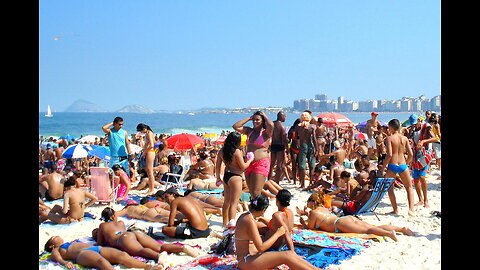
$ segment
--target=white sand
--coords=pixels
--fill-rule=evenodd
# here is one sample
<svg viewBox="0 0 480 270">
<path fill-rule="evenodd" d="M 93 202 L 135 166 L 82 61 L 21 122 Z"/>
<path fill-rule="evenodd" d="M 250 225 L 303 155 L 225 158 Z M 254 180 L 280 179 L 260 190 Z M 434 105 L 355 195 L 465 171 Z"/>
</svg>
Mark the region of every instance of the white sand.
<svg viewBox="0 0 480 270">
<path fill-rule="evenodd" d="M 386 195 L 376 210 L 380 221 L 372 214 L 361 215 L 362 220 L 374 225 L 390 224 L 398 226 L 406 226 L 415 232 L 415 236 L 398 235 L 398 242 L 389 239 L 385 242 L 375 244 L 369 248 L 363 250 L 361 254 L 355 256 L 348 260 L 344 260 L 340 265 L 332 265 L 327 269 L 441 269 L 441 219 L 431 215 L 431 211 L 441 211 L 441 180 L 435 180 L 440 173 L 432 168 L 431 175 L 427 176 L 430 208 L 425 208 L 421 206 L 415 206 L 416 216 L 412 217 L 408 216 L 406 193 L 404 189 L 396 189 L 395 193 L 399 207 L 399 215 L 385 214 L 393 210 Z M 54 226 L 40 226 L 39 233 L 39 254 L 43 251 L 44 244 L 52 235 L 59 235 L 66 241 L 90 236 L 93 229 L 98 227 L 101 221 L 97 219 L 69 225 L 62 228 Z M 286 183 L 285 187 L 295 196 L 290 207 L 293 211 L 296 206 L 303 208 L 310 193 L 299 191 Z M 212 235 L 207 238 L 188 240 L 183 240 L 184 243 L 201 246 L 207 248 L 220 240 Z M 172 265 L 184 263 L 190 261 L 193 257 L 171 254 L 166 261 Z M 210 215 L 209 220 L 212 230 L 221 233 L 222 217 Z M 98 217 L 106 205 L 94 205 L 86 210 Z M 275 203 L 272 199 L 265 216 L 269 218 L 276 209 Z M 148 222 L 137 222 L 137 228 L 148 228 Z M 119 204 L 112 204 L 115 211 L 124 207 Z M 165 241 L 172 242 L 177 241 L 167 237 Z M 143 192 L 131 192 L 140 196 Z M 154 226 L 155 231 L 160 230 L 159 226 Z M 415 192 L 415 202 L 419 201 Z M 116 266 L 117 269 L 125 269 L 124 267 Z M 294 222 L 299 224 L 298 216 Z M 56 266 L 50 269 L 61 269 Z"/>
</svg>

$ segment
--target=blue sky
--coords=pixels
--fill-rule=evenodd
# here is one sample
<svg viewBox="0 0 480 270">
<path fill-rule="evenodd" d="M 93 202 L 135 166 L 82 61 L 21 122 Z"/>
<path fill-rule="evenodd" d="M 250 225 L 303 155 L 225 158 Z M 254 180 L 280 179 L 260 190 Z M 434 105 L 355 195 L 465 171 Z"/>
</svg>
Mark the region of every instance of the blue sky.
<svg viewBox="0 0 480 270">
<path fill-rule="evenodd" d="M 152 0 L 122 1 L 88 1 L 42 0 L 39 5 L 39 48 L 40 60 L 39 111 L 45 111 L 48 103 L 56 111 L 63 111 L 79 98 L 90 101 L 110 111 L 129 105 L 138 104 L 157 110 L 196 109 L 204 107 L 293 106 L 294 99 L 313 98 L 315 94 L 327 94 L 331 100 L 343 95 L 346 99 L 358 101 L 370 99 L 398 99 L 404 96 L 417 96 L 424 94 L 429 98 L 441 94 L 440 73 L 440 1 L 383 1 L 301 1 L 181 1 Z"/>
</svg>

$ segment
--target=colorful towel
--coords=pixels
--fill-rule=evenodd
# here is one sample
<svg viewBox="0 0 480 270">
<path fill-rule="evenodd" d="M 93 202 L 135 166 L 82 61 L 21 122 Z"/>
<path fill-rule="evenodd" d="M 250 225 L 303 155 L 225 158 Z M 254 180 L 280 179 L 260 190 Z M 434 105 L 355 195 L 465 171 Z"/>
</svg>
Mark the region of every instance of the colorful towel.
<svg viewBox="0 0 480 270">
<path fill-rule="evenodd" d="M 323 247 L 311 245 L 306 245 L 295 243 L 294 245 L 295 251 L 298 255 L 302 257 L 313 265 L 320 268 L 324 269 L 328 267 L 329 265 L 334 264 L 338 265 L 343 260 L 350 258 L 358 253 L 359 251 L 355 249 L 342 248 L 334 247 Z"/>
<path fill-rule="evenodd" d="M 189 269 L 202 270 L 215 270 L 238 269 L 237 266 L 238 262 L 236 259 L 235 255 L 228 255 L 224 256 L 216 255 L 207 255 L 198 258 L 190 262 L 179 265 L 173 266 L 168 267 L 167 270 L 185 270 Z M 290 269 L 286 265 L 283 265 L 273 269 L 283 270 Z"/>
<path fill-rule="evenodd" d="M 294 243 L 309 245 L 313 245 L 323 247 L 332 247 L 353 249 L 360 250 L 371 246 L 372 242 L 375 241 L 379 242 L 381 241 L 385 241 L 384 237 L 368 234 L 340 233 L 332 233 L 324 232 L 302 229 L 295 229 L 292 235 L 292 239 Z"/>
</svg>

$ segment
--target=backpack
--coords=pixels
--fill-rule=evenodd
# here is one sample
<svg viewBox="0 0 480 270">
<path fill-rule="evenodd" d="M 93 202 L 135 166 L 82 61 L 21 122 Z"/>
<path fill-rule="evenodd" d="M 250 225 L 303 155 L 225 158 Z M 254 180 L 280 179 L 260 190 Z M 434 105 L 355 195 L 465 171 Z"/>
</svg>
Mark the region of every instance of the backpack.
<svg viewBox="0 0 480 270">
<path fill-rule="evenodd" d="M 228 233 L 217 245 L 215 249 L 214 248 L 214 253 L 217 254 L 231 255 L 234 254 L 234 233 Z"/>
</svg>

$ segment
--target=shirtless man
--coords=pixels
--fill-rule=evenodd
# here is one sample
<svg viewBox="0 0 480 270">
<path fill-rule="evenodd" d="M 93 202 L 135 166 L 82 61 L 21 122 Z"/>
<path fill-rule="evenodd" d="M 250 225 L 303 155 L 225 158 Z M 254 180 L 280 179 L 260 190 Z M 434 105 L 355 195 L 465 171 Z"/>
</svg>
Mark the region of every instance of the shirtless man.
<svg viewBox="0 0 480 270">
<path fill-rule="evenodd" d="M 343 147 L 339 140 L 335 140 L 337 141 L 334 141 L 334 145 L 336 149 L 336 150 L 328 154 L 322 155 L 321 158 L 326 158 L 332 156 L 336 156 L 337 160 L 337 162 L 341 165 L 343 164 L 347 154 L 346 155 L 346 151 Z"/>
<path fill-rule="evenodd" d="M 370 159 L 374 159 L 375 153 L 376 148 L 377 150 L 376 143 L 376 134 L 379 130 L 378 129 L 381 125 L 381 123 L 377 119 L 378 113 L 372 111 L 371 115 L 371 119 L 369 119 L 366 123 L 366 131 L 368 139 L 367 140 L 368 151 L 368 155 Z"/>
<path fill-rule="evenodd" d="M 316 129 L 315 131 L 318 150 L 318 155 L 320 156 L 324 154 L 324 150 L 326 143 L 327 129 L 325 125 L 323 125 L 323 121 L 322 118 L 318 118 L 314 117 L 315 120 L 316 118 Z"/>
<path fill-rule="evenodd" d="M 163 196 L 165 200 L 170 206 L 170 212 L 168 224 L 162 228 L 162 233 L 170 237 L 175 238 L 189 239 L 196 238 L 204 238 L 209 236 L 211 230 L 207 221 L 205 213 L 203 209 L 197 201 L 193 198 L 188 196 L 184 197 L 179 195 L 173 187 L 166 190 Z M 185 215 L 185 216 L 188 221 L 185 226 L 178 225 L 180 226 L 175 227 L 175 218 L 178 211 Z"/>
<path fill-rule="evenodd" d="M 275 176 L 273 180 L 278 183 L 282 180 L 285 174 L 285 150 L 288 149 L 288 140 L 286 131 L 284 125 L 281 123 L 286 121 L 286 114 L 282 111 L 277 112 L 277 120 L 273 121 L 274 126 L 272 136 L 272 142 L 270 147 L 271 157 L 270 171 L 269 174 L 268 179 L 272 178 L 273 171 L 275 168 Z"/>
<path fill-rule="evenodd" d="M 55 161 L 57 161 L 61 159 L 63 159 L 62 155 L 66 147 L 66 142 L 62 141 L 63 142 L 59 143 L 58 147 L 54 148 L 53 150 L 55 157 Z"/>
<path fill-rule="evenodd" d="M 412 162 L 413 154 L 408 138 L 399 133 L 400 123 L 398 119 L 393 119 L 389 121 L 388 126 L 391 135 L 386 138 L 386 147 L 387 154 L 384 163 L 384 172 L 386 172 L 385 177 L 388 178 L 392 177 L 393 178 L 399 175 L 402 182 L 406 190 L 409 208 L 408 214 L 411 216 L 414 215 L 414 193 L 412 185 L 412 180 L 408 166 Z M 393 184 L 388 193 L 393 209 L 393 213 L 398 214 L 398 210 Z M 405 160 L 405 151 L 407 155 L 407 160 Z"/>
<path fill-rule="evenodd" d="M 59 199 L 63 197 L 64 185 L 65 179 L 62 174 L 57 172 L 57 166 L 53 163 L 50 168 L 50 173 L 45 175 L 41 176 L 39 180 L 39 190 L 41 197 L 45 197 L 45 201 L 51 201 Z"/>
<path fill-rule="evenodd" d="M 316 135 L 315 131 L 316 127 L 310 124 L 311 119 L 311 115 L 308 111 L 304 111 L 301 116 L 301 122 L 295 128 L 299 139 L 300 147 L 300 151 L 298 155 L 298 161 L 299 174 L 300 188 L 305 188 L 305 182 L 306 166 L 308 161 L 310 178 L 311 180 L 313 177 L 313 173 L 315 165 L 315 153 L 318 152 L 317 148 Z"/>
<path fill-rule="evenodd" d="M 44 167 L 50 169 L 53 164 L 54 164 L 56 160 L 54 150 L 53 152 L 51 144 L 47 144 L 46 150 L 43 152 L 43 156 L 42 158 Z"/>
<path fill-rule="evenodd" d="M 80 188 L 75 188 L 76 182 L 75 177 L 71 177 L 64 183 L 65 191 L 64 197 L 64 202 L 63 209 L 60 205 L 56 205 L 50 210 L 45 210 L 40 212 L 39 223 L 43 222 L 49 219 L 58 224 L 65 224 L 70 223 L 75 221 L 79 221 L 83 220 L 85 208 L 91 206 L 97 201 L 97 197 L 85 190 Z M 86 204 L 86 198 L 91 200 Z"/>
</svg>

